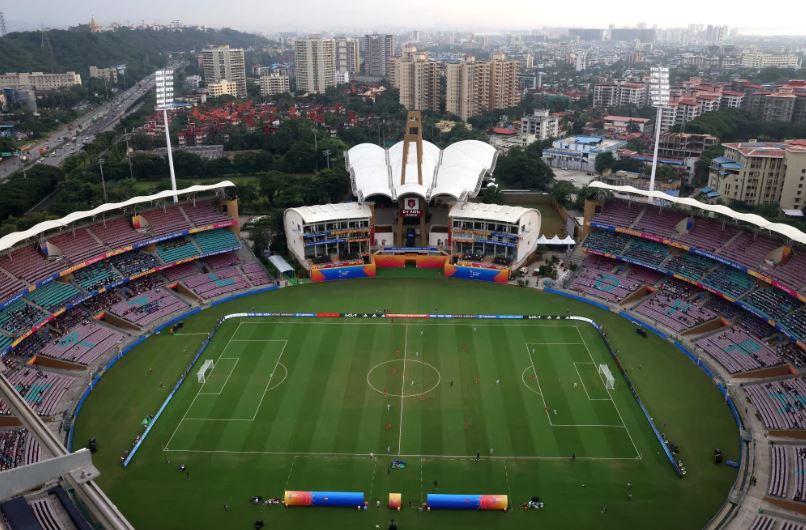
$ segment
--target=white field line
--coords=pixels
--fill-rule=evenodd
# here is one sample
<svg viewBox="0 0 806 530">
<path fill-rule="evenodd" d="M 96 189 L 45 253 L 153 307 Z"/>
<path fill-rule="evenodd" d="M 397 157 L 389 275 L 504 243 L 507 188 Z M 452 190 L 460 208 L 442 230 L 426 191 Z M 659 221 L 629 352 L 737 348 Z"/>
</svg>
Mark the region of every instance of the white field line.
<svg viewBox="0 0 806 530">
<path fill-rule="evenodd" d="M 617 405 L 613 399 L 610 391 L 605 385 L 606 392 L 607 392 L 620 419 L 636 452 L 637 458 L 641 460 L 641 454 L 637 447 L 633 438 L 629 430 Z M 592 362 L 596 363 L 591 352 L 582 334 L 577 326 L 575 326 L 577 332 L 585 347 Z"/>
<path fill-rule="evenodd" d="M 233 454 L 256 455 L 293 456 L 311 458 L 317 457 L 326 458 L 358 458 L 365 459 L 369 457 L 369 453 L 321 452 L 291 452 L 269 451 L 244 451 L 220 450 L 173 449 L 163 449 L 167 452 L 211 454 Z M 569 460 L 569 456 L 526 456 L 499 455 L 495 456 L 485 456 L 484 459 L 495 460 L 517 460 L 521 461 L 542 460 Z M 476 461 L 475 455 L 450 455 L 428 454 L 400 454 L 399 456 L 405 458 L 464 460 Z M 640 457 L 611 457 L 577 456 L 576 460 L 607 461 L 631 461 L 640 460 Z"/>
<path fill-rule="evenodd" d="M 578 375 L 581 384 L 589 401 L 612 401 L 611 397 L 605 398 L 592 398 L 587 390 L 583 379 L 577 367 L 577 364 L 594 365 L 595 367 L 595 363 L 584 362 L 582 363 L 578 362 L 574 362 L 574 367 Z"/>
<path fill-rule="evenodd" d="M 218 362 L 224 359 L 234 359 L 235 362 L 227 375 L 223 384 L 218 392 L 199 392 L 198 395 L 218 395 L 220 396 L 234 370 L 236 367 L 240 359 L 238 358 L 223 358 L 219 357 Z M 207 380 L 204 381 L 203 386 L 207 385 Z"/>
<path fill-rule="evenodd" d="M 541 399 L 544 405 L 544 410 L 547 416 L 550 425 L 552 425 L 552 421 L 544 395 L 539 380 L 533 360 L 532 355 L 532 351 L 529 346 L 528 341 L 525 345 L 527 350 L 527 354 L 529 358 L 531 367 L 536 381 Z"/>
<path fill-rule="evenodd" d="M 402 442 L 403 418 L 404 407 L 405 385 L 406 361 L 407 351 L 408 323 L 404 328 L 404 352 L 402 376 L 401 389 L 400 415 L 399 426 L 398 456 L 401 452 Z"/>
<path fill-rule="evenodd" d="M 169 439 L 166 443 L 164 449 L 167 451 L 170 444 L 181 425 L 185 420 L 186 417 L 199 395 L 205 384 L 202 384 L 188 407 L 183 415 Z M 227 349 L 230 343 L 237 333 L 243 323 L 238 321 L 238 325 L 216 360 L 216 365 Z M 215 370 L 215 366 L 214 366 L 213 370 Z"/>
</svg>

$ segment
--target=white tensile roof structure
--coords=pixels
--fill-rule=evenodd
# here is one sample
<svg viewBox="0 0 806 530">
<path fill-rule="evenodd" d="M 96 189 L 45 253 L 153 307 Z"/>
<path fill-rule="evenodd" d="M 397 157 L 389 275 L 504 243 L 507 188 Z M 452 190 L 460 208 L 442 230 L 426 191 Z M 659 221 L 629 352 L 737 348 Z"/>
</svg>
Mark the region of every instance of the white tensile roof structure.
<svg viewBox="0 0 806 530">
<path fill-rule="evenodd" d="M 35 237 L 48 231 L 67 227 L 73 223 L 86 219 L 90 219 L 102 214 L 128 207 L 173 197 L 222 189 L 236 186 L 230 181 L 223 181 L 215 184 L 205 185 L 195 185 L 179 190 L 165 190 L 151 195 L 134 197 L 122 202 L 103 204 L 91 210 L 73 212 L 59 219 L 43 221 L 26 230 L 8 234 L 0 238 L 0 252 L 7 250 L 21 242 Z"/>
<path fill-rule="evenodd" d="M 432 143 L 423 140 L 422 168 L 423 184 L 418 183 L 417 153 L 414 144 L 409 150 L 406 162 L 405 180 L 401 183 L 401 176 L 403 164 L 403 141 L 399 142 L 386 150 L 374 144 L 365 143 L 357 145 L 345 153 L 346 164 L 350 174 L 353 193 L 360 202 L 373 195 L 383 195 L 394 200 L 403 195 L 417 195 L 427 200 L 440 195 L 450 196 L 458 200 L 466 200 L 477 195 L 485 177 L 492 174 L 497 158 L 497 150 L 489 144 L 475 140 L 465 140 L 453 144 L 442 150 Z"/>
<path fill-rule="evenodd" d="M 738 212 L 724 205 L 713 205 L 701 202 L 692 198 L 686 198 L 674 197 L 660 191 L 649 191 L 636 188 L 632 186 L 619 186 L 607 184 L 599 181 L 594 181 L 589 184 L 589 187 L 601 189 L 632 195 L 638 195 L 668 202 L 719 214 L 732 219 L 753 225 L 760 229 L 767 230 L 795 242 L 806 245 L 806 233 L 792 226 L 782 223 L 774 223 L 759 215 Z"/>
<path fill-rule="evenodd" d="M 518 222 L 523 215 L 530 211 L 535 211 L 535 210 L 517 206 L 479 203 L 457 203 L 450 209 L 449 218 L 461 218 L 476 219 L 501 222 L 513 224 Z"/>
</svg>

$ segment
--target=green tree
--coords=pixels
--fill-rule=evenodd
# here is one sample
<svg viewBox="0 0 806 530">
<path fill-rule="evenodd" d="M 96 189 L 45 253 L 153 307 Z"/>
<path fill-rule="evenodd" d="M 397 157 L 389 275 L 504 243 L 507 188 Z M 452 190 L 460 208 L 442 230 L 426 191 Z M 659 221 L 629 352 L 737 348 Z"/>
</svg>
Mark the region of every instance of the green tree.
<svg viewBox="0 0 806 530">
<path fill-rule="evenodd" d="M 576 187 L 571 182 L 565 181 L 556 181 L 551 189 L 551 194 L 557 201 L 561 205 L 567 208 L 573 205 L 572 197 L 577 191 Z"/>
<path fill-rule="evenodd" d="M 504 155 L 498 158 L 495 174 L 500 182 L 512 189 L 548 190 L 554 177 L 553 171 L 545 163 L 541 158 L 531 156 L 522 148 L 516 147 L 511 149 Z"/>
<path fill-rule="evenodd" d="M 612 152 L 607 151 L 597 155 L 595 161 L 595 169 L 598 173 L 602 174 L 608 169 L 612 170 L 614 168 L 616 161 L 614 156 Z"/>
</svg>

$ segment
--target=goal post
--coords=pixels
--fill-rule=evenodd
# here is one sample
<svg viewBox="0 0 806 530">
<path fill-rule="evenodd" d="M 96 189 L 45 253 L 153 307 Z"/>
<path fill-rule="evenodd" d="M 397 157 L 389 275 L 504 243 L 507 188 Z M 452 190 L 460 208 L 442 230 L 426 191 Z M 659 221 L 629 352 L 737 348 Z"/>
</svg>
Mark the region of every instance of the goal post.
<svg viewBox="0 0 806 530">
<path fill-rule="evenodd" d="M 197 381 L 201 384 L 206 383 L 206 377 L 207 373 L 211 371 L 214 367 L 214 362 L 210 358 L 203 363 L 201 367 L 197 373 Z"/>
<path fill-rule="evenodd" d="M 598 368 L 598 372 L 604 383 L 607 390 L 613 390 L 615 385 L 615 380 L 608 366 L 604 364 L 599 364 Z"/>
</svg>

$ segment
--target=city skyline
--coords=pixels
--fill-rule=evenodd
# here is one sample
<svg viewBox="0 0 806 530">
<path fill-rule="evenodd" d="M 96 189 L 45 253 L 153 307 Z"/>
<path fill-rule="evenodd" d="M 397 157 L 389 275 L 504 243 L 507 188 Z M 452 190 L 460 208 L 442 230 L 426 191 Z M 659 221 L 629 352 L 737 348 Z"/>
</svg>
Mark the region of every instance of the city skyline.
<svg viewBox="0 0 806 530">
<path fill-rule="evenodd" d="M 412 0 L 404 4 L 385 5 L 380 13 L 376 4 L 367 0 L 351 0 L 348 7 L 336 11 L 326 0 L 305 0 L 294 4 L 295 9 L 291 10 L 279 3 L 265 3 L 254 0 L 241 0 L 223 18 L 217 4 L 209 0 L 200 0 L 191 5 L 144 0 L 134 4 L 112 4 L 89 0 L 77 0 L 68 4 L 54 0 L 43 0 L 33 3 L 34 10 L 19 11 L 11 9 L 5 11 L 9 31 L 29 30 L 40 27 L 62 27 L 85 24 L 92 15 L 103 25 L 115 22 L 120 24 L 155 23 L 167 24 L 176 18 L 184 24 L 231 28 L 267 33 L 274 31 L 398 31 L 407 29 L 473 31 L 527 30 L 548 27 L 594 27 L 605 28 L 610 24 L 620 27 L 627 27 L 642 23 L 663 28 L 685 27 L 691 24 L 718 24 L 737 28 L 743 35 L 805 35 L 806 28 L 793 22 L 806 17 L 806 4 L 792 3 L 788 17 L 782 18 L 777 10 L 754 10 L 751 17 L 743 10 L 724 11 L 718 3 L 711 4 L 685 0 L 676 3 L 672 11 L 634 0 L 621 0 L 616 6 L 588 0 L 579 0 L 571 11 L 560 6 L 543 8 L 525 0 L 514 0 L 505 11 L 490 2 L 449 0 L 437 3 L 426 0 Z"/>
</svg>

